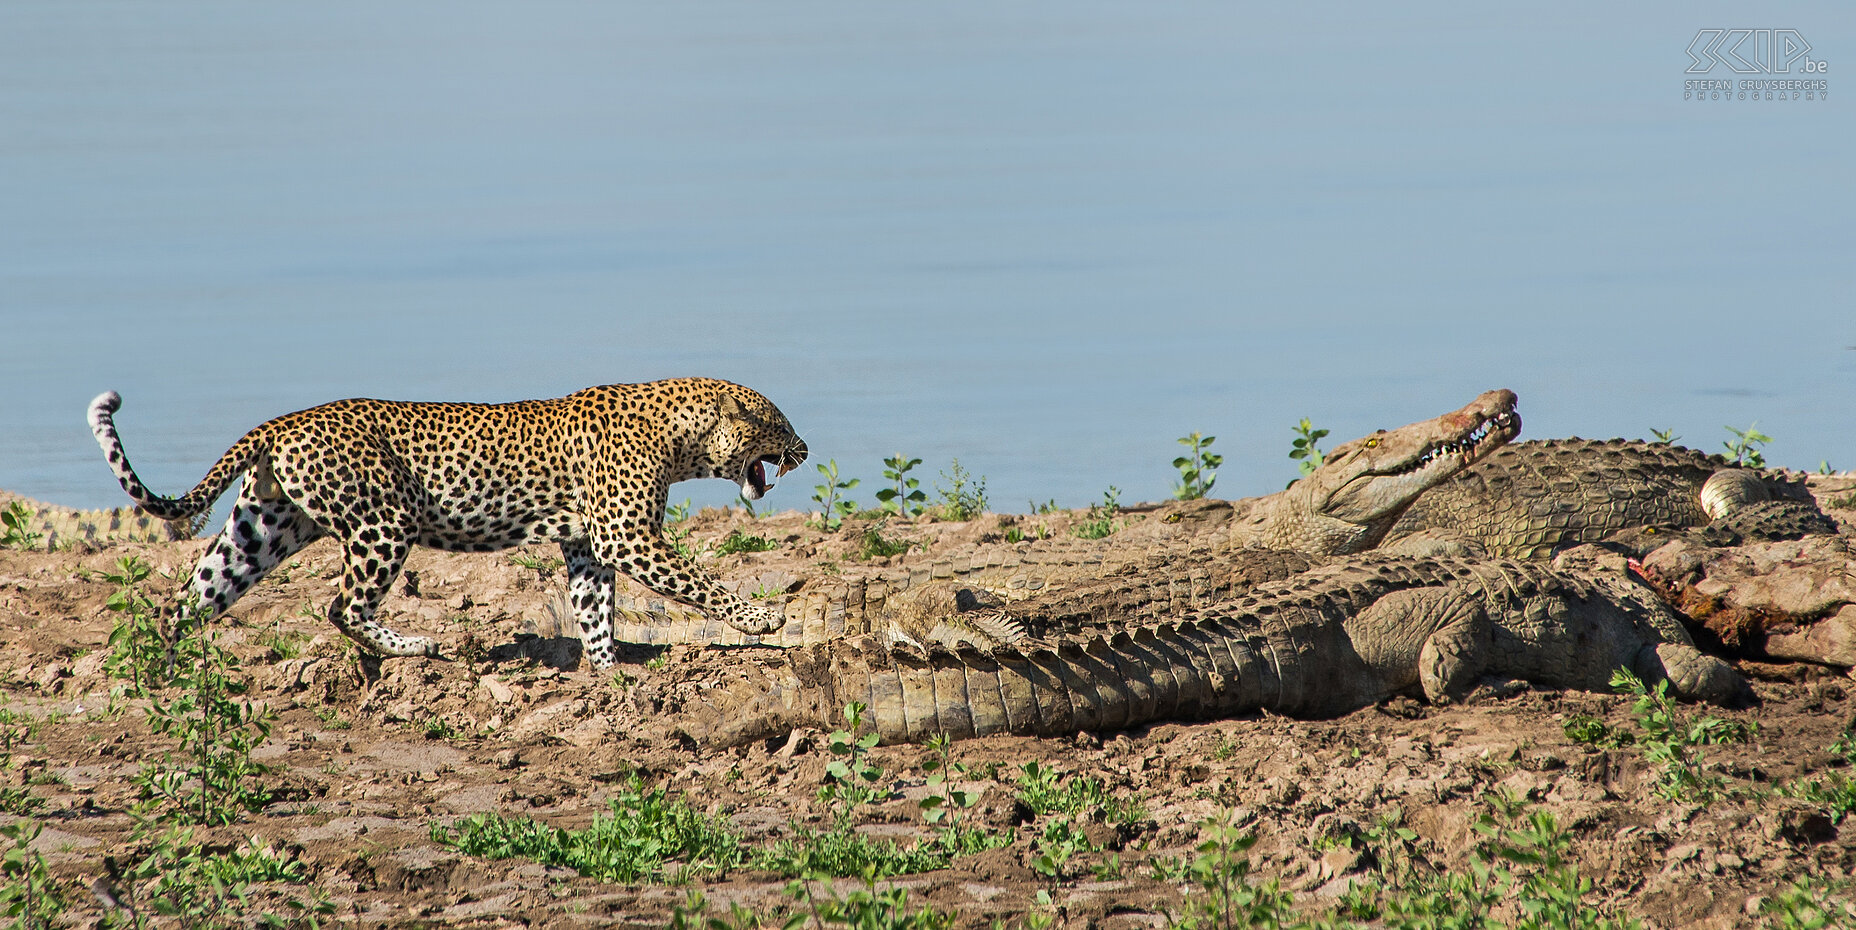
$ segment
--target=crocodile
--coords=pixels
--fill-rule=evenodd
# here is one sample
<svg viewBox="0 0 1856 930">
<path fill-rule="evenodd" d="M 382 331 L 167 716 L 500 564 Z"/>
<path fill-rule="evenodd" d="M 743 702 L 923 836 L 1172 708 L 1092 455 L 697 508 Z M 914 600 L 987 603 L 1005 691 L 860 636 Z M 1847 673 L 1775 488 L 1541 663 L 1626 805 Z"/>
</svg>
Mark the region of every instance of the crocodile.
<svg viewBox="0 0 1856 930">
<path fill-rule="evenodd" d="M 1667 680 L 1680 696 L 1729 705 L 1747 697 L 1747 685 L 1727 664 L 1695 649 L 1675 616 L 1649 591 L 1619 574 L 1559 571 L 1534 562 L 1409 558 L 1335 562 L 1168 620 L 1109 629 L 1085 629 L 998 646 L 918 644 L 863 634 L 781 651 L 727 650 L 698 652 L 669 676 L 649 678 L 632 694 L 651 734 L 720 747 L 780 736 L 798 727 L 841 727 L 847 703 L 864 704 L 863 720 L 886 742 L 1008 734 L 1048 736 L 1268 712 L 1303 718 L 1336 717 L 1400 694 L 1421 695 L 1436 704 L 1462 700 L 1485 678 L 1517 679 L 1548 687 L 1601 690 L 1620 666 L 1649 681 Z"/>
<path fill-rule="evenodd" d="M 36 536 L 35 546 L 53 550 L 80 543 L 100 546 L 120 542 L 167 542 L 191 538 L 198 534 L 204 519 L 167 521 L 151 516 L 134 507 L 79 510 L 46 503 L 0 490 L 0 512 L 18 506 L 27 512 L 25 531 Z"/>
<path fill-rule="evenodd" d="M 1836 524 L 1818 509 L 1803 479 L 1780 471 L 1737 467 L 1722 457 L 1675 445 L 1620 439 L 1595 441 L 1576 438 L 1521 442 L 1506 446 L 1416 500 L 1392 529 L 1383 545 L 1400 552 L 1542 558 L 1583 543 L 1613 541 L 1640 553 L 1667 541 L 1671 532 L 1695 531 L 1708 543 L 1727 546 L 1749 539 L 1788 539 L 1837 532 Z"/>
<path fill-rule="evenodd" d="M 1091 541 L 1069 537 L 1014 543 L 973 544 L 928 562 L 915 562 L 839 578 L 789 580 L 797 587 L 784 607 L 789 622 L 775 633 L 750 636 L 658 598 L 618 598 L 614 637 L 643 644 L 709 643 L 796 646 L 859 633 L 897 632 L 913 636 L 963 639 L 963 629 L 935 622 L 908 595 L 930 582 L 958 582 L 1011 600 L 1055 587 L 1143 573 L 1160 564 L 1225 562 L 1222 578 L 1231 583 L 1281 579 L 1323 560 L 1370 549 L 1419 495 L 1513 438 L 1522 428 L 1512 391 L 1492 389 L 1458 410 L 1389 431 L 1382 430 L 1336 447 L 1316 470 L 1280 492 L 1257 499 L 1170 502 L 1110 537 Z M 942 590 L 922 594 L 930 608 L 944 598 Z M 993 640 L 1013 629 L 973 631 Z M 766 584 L 752 578 L 743 585 L 751 591 Z M 1237 558 L 1226 547 L 1255 550 Z"/>
</svg>

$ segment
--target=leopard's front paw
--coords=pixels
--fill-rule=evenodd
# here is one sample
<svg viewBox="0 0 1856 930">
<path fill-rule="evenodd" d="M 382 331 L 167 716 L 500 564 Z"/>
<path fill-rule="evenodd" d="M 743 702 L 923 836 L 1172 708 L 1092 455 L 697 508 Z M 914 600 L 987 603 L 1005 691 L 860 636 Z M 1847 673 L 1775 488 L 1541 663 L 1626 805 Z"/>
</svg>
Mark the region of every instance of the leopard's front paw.
<svg viewBox="0 0 1856 930">
<path fill-rule="evenodd" d="M 770 633 L 780 629 L 786 624 L 786 618 L 780 608 L 746 604 L 734 611 L 725 619 L 728 624 L 744 633 L 758 635 Z"/>
</svg>

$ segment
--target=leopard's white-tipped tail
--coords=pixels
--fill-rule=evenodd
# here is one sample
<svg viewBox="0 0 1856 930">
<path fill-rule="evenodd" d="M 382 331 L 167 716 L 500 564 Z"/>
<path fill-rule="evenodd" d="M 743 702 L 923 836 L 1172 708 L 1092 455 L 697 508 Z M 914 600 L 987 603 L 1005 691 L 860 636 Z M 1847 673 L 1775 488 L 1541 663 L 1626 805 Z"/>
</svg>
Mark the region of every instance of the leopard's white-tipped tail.
<svg viewBox="0 0 1856 930">
<path fill-rule="evenodd" d="M 152 492 L 139 479 L 128 460 L 113 421 L 113 414 L 121 407 L 121 396 L 113 391 L 106 391 L 93 399 L 88 408 L 88 418 L 92 431 L 112 470 L 123 489 L 144 512 L 162 520 L 185 520 L 201 517 L 254 457 L 250 434 L 225 454 L 203 481 L 185 496 L 178 498 L 163 497 Z"/>
</svg>

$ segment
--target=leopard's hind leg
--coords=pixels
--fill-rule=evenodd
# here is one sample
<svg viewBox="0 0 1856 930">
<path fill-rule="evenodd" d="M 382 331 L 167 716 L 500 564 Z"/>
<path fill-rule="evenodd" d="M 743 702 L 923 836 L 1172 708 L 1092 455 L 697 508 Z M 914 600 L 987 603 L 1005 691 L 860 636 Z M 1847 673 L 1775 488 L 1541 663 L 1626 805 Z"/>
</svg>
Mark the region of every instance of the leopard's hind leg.
<svg viewBox="0 0 1856 930">
<path fill-rule="evenodd" d="M 219 616 L 282 561 L 325 534 L 323 529 L 292 503 L 283 497 L 264 498 L 253 483 L 248 482 L 238 497 L 224 527 L 195 566 L 184 589 L 188 598 L 180 613 L 190 622 L 207 622 Z"/>
<path fill-rule="evenodd" d="M 330 605 L 329 620 L 368 651 L 385 656 L 439 656 L 438 643 L 429 638 L 401 634 L 375 621 L 376 610 L 400 572 L 410 548 L 410 532 L 382 526 L 366 526 L 347 533 L 342 590 Z"/>
<path fill-rule="evenodd" d="M 594 559 L 590 546 L 584 541 L 560 543 L 568 575 L 568 599 L 580 627 L 584 659 L 591 668 L 598 670 L 609 668 L 615 660 L 611 621 L 615 574 L 613 569 Z"/>
</svg>

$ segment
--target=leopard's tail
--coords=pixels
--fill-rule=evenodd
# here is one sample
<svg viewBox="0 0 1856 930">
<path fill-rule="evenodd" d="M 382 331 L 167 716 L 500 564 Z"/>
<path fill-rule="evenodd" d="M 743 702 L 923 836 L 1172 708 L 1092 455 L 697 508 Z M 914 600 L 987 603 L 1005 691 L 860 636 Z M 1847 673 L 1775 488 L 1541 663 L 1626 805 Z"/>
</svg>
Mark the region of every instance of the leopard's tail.
<svg viewBox="0 0 1856 930">
<path fill-rule="evenodd" d="M 159 519 L 173 521 L 186 520 L 198 527 L 216 501 L 235 480 L 261 458 L 269 449 L 268 431 L 262 426 L 248 433 L 223 454 L 199 483 L 185 495 L 175 498 L 163 497 L 152 492 L 141 482 L 128 460 L 113 421 L 113 414 L 120 408 L 121 398 L 115 391 L 109 391 L 98 396 L 89 405 L 88 418 L 93 432 L 121 486 L 143 511 Z"/>
</svg>

